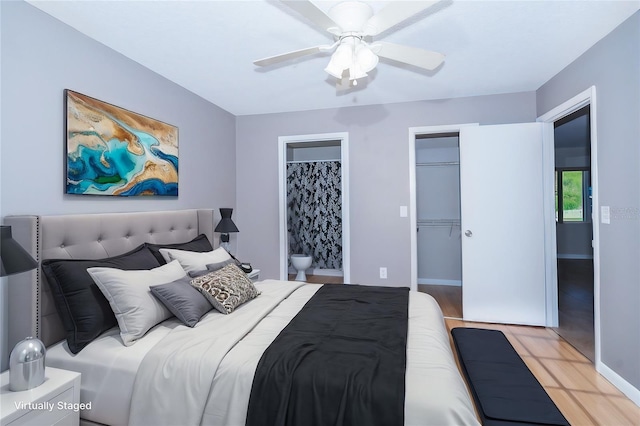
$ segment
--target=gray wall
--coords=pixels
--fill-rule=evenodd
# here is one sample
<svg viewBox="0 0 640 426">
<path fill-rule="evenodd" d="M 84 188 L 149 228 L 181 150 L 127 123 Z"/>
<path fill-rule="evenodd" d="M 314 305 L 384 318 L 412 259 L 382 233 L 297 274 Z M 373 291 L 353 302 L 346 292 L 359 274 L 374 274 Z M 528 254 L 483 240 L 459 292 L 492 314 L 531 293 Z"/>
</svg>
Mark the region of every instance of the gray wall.
<svg viewBox="0 0 640 426">
<path fill-rule="evenodd" d="M 238 159 L 236 177 L 238 195 L 237 202 L 237 222 L 242 231 L 238 235 L 238 255 L 261 270 L 261 278 L 275 278 L 279 277 L 278 182 L 278 136 L 340 132 L 349 132 L 351 260 L 351 283 L 398 286 L 408 286 L 410 282 L 410 220 L 399 216 L 399 205 L 409 206 L 409 152 L 408 127 L 474 122 L 493 124 L 536 121 L 535 94 L 531 92 L 503 95 L 395 104 L 237 117 L 237 131 L 236 146 Z M 379 267 L 388 267 L 388 280 L 379 279 Z"/>
<path fill-rule="evenodd" d="M 235 207 L 235 117 L 227 112 L 84 35 L 26 3 L 2 1 L 2 132 L 2 214 L 54 214 L 123 211 L 140 211 L 202 207 Z M 179 197 L 128 198 L 65 195 L 64 118 L 64 88 L 70 89 L 179 127 Z"/>
<path fill-rule="evenodd" d="M 600 205 L 612 206 L 611 224 L 600 224 L 600 297 L 602 362 L 636 388 L 640 388 L 640 277 L 640 181 L 640 20 L 639 11 L 539 89 L 536 93 L 538 115 L 542 114 L 595 84 L 597 93 L 598 180 Z"/>
<path fill-rule="evenodd" d="M 24 2 L 0 1 L 1 61 L 1 122 L 0 195 L 1 215 L 24 214 L 56 214 L 174 209 L 205 207 L 235 207 L 235 117 L 201 98 L 84 35 Z M 65 117 L 63 94 L 65 87 L 177 126 L 179 130 L 179 197 L 140 198 L 136 199 L 65 195 L 64 121 Z M 6 286 L 4 278 L 0 283 L 0 310 L 6 316 Z M 2 371 L 6 368 L 8 349 L 2 350 Z M 3 318 L 1 339 L 4 347 L 7 321 Z"/>
</svg>

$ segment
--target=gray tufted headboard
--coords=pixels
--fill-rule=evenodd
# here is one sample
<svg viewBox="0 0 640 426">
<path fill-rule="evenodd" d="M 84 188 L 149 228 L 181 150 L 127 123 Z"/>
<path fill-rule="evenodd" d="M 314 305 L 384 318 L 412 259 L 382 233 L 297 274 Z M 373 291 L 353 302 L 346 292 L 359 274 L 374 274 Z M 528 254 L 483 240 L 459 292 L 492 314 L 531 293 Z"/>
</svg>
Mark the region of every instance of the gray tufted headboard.
<svg viewBox="0 0 640 426">
<path fill-rule="evenodd" d="M 214 213 L 212 209 L 188 210 L 48 216 L 6 216 L 3 223 L 12 226 L 13 237 L 39 262 L 48 258 L 95 259 L 114 256 L 131 250 L 145 242 L 162 244 L 184 242 L 204 233 L 213 244 Z M 65 338 L 61 321 L 57 313 L 49 287 L 39 267 L 32 271 L 9 277 L 8 290 L 8 312 L 9 324 L 8 331 L 9 347 L 28 336 L 37 336 L 48 346 Z"/>
</svg>

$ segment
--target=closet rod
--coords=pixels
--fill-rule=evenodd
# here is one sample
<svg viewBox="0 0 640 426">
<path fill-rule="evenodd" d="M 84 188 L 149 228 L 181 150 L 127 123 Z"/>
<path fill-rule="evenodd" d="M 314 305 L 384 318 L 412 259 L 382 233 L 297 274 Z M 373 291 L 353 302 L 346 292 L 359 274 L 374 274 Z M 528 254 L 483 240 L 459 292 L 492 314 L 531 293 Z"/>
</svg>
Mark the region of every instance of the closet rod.
<svg viewBox="0 0 640 426">
<path fill-rule="evenodd" d="M 416 166 L 427 166 L 431 167 L 438 166 L 442 166 L 459 165 L 459 161 L 453 161 L 451 162 L 438 162 L 420 163 L 416 163 Z"/>
</svg>

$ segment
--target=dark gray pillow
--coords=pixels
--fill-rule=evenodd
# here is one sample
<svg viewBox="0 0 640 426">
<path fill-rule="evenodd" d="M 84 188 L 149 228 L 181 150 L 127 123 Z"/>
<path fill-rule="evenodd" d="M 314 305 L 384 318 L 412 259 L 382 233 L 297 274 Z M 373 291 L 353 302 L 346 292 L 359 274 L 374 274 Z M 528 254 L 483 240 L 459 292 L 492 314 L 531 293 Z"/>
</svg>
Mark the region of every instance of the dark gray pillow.
<svg viewBox="0 0 640 426">
<path fill-rule="evenodd" d="M 234 259 L 229 259 L 224 261 L 216 263 L 208 264 L 206 265 L 208 273 L 209 272 L 213 272 L 223 268 L 224 267 L 230 264 L 234 264 L 238 265 L 238 262 Z"/>
<path fill-rule="evenodd" d="M 42 262 L 42 269 L 50 286 L 56 306 L 64 327 L 69 349 L 73 354 L 77 353 L 106 330 L 118 324 L 109 303 L 88 273 L 86 268 L 99 267 L 107 267 L 125 270 L 146 270 L 155 268 L 161 265 L 153 254 L 143 244 L 128 253 L 109 258 L 88 260 L 74 259 L 47 259 Z"/>
<path fill-rule="evenodd" d="M 160 253 L 159 250 L 164 248 L 169 249 L 174 249 L 197 252 L 208 252 L 214 250 L 205 234 L 200 234 L 192 240 L 184 243 L 164 244 L 159 244 L 145 243 L 145 247 L 149 249 L 160 263 L 160 265 L 166 264 L 166 261 Z"/>
<path fill-rule="evenodd" d="M 196 289 L 190 285 L 190 278 L 186 277 L 168 283 L 154 286 L 150 286 L 151 293 L 160 300 L 181 322 L 190 327 L 194 327 L 200 319 L 213 308 L 207 299 Z"/>
</svg>

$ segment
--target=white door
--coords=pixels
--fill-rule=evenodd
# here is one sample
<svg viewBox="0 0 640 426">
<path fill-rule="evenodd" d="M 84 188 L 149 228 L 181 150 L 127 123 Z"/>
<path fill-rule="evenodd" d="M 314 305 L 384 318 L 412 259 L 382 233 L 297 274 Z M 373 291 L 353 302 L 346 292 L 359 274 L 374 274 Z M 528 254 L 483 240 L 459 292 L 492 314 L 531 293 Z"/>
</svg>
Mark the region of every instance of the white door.
<svg viewBox="0 0 640 426">
<path fill-rule="evenodd" d="M 543 123 L 516 124 L 468 127 L 460 129 L 460 163 L 463 284 L 463 316 L 465 320 L 535 325 L 545 325 L 545 239 L 543 197 Z"/>
</svg>

